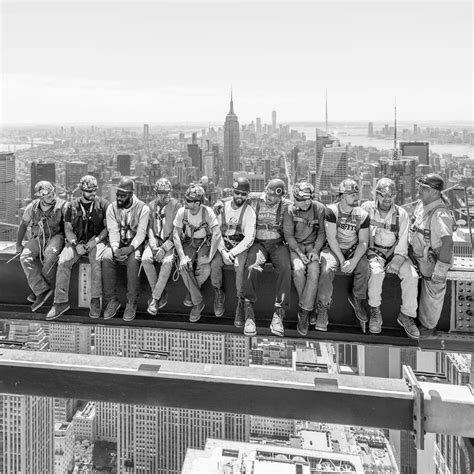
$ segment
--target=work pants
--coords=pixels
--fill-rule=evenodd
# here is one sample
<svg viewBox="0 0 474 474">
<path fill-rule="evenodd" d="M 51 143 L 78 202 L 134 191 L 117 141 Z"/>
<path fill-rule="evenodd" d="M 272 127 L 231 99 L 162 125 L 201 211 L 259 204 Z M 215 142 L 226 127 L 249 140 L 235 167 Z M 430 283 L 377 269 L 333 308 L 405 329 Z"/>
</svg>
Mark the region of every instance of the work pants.
<svg viewBox="0 0 474 474">
<path fill-rule="evenodd" d="M 320 268 L 319 259 L 311 262 L 305 265 L 297 253 L 291 250 L 290 254 L 293 273 L 293 281 L 299 297 L 299 304 L 300 308 L 309 311 L 313 311 L 318 287 Z M 313 248 L 313 244 L 306 245 L 306 250 L 309 250 Z"/>
<path fill-rule="evenodd" d="M 244 277 L 246 259 L 248 254 L 248 249 L 235 257 L 235 262 L 233 266 L 235 273 L 235 280 L 237 297 L 242 298 L 244 297 L 243 283 Z M 217 252 L 211 262 L 211 282 L 213 287 L 218 288 L 223 288 L 223 271 L 224 263 L 220 252 Z"/>
<path fill-rule="evenodd" d="M 152 297 L 157 300 L 160 299 L 167 284 L 172 271 L 175 258 L 173 249 L 168 250 L 164 255 L 161 260 L 156 260 L 150 247 L 148 245 L 143 254 L 142 261 L 143 268 L 146 274 L 152 293 Z M 156 268 L 155 263 L 161 263 L 160 269 L 158 275 Z"/>
<path fill-rule="evenodd" d="M 46 245 L 43 252 L 41 252 L 40 242 L 38 238 L 32 238 L 26 243 L 20 256 L 20 262 L 27 279 L 28 284 L 34 294 L 37 296 L 47 290 L 50 289 L 54 275 L 53 268 L 57 263 L 59 255 L 63 248 L 65 240 L 64 236 L 59 234 L 52 237 Z M 42 263 L 40 257 L 42 253 Z"/>
<path fill-rule="evenodd" d="M 77 253 L 76 248 L 73 247 L 74 257 L 70 260 L 60 263 L 57 270 L 54 303 L 67 303 L 69 300 L 69 291 L 71 271 L 74 264 L 82 257 Z M 102 277 L 101 260 L 107 245 L 103 243 L 99 243 L 88 253 L 91 273 L 91 280 L 90 284 L 91 292 L 91 298 L 102 298 Z"/>
<path fill-rule="evenodd" d="M 317 300 L 320 305 L 327 307 L 331 304 L 333 291 L 333 282 L 336 272 L 340 267 L 338 258 L 329 248 L 322 250 L 320 257 L 320 263 L 321 267 L 319 280 Z M 362 300 L 367 299 L 367 291 L 369 272 L 368 261 L 366 255 L 363 255 L 357 264 L 353 272 L 353 287 L 352 291 L 355 298 Z"/>
</svg>

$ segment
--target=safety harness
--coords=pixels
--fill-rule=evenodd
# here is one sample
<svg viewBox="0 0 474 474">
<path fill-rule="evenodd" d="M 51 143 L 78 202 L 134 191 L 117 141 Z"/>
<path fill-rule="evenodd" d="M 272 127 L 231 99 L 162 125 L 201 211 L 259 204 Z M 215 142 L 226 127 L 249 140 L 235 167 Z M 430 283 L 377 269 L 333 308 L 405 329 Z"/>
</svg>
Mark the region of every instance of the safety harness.
<svg viewBox="0 0 474 474">
<path fill-rule="evenodd" d="M 282 221 L 283 223 L 282 214 L 282 200 L 279 202 L 276 214 L 275 221 L 273 224 L 269 224 L 263 223 L 259 221 L 259 217 L 260 209 L 263 197 L 259 197 L 257 201 L 255 213 L 256 213 L 256 223 L 257 221 L 256 230 L 270 230 L 275 231 L 282 234 Z"/>
<path fill-rule="evenodd" d="M 202 239 L 197 250 L 198 252 L 205 243 L 210 241 L 212 233 L 209 227 L 208 221 L 208 215 L 207 210 L 205 206 L 201 206 L 202 218 L 201 222 L 197 227 L 189 223 L 188 217 L 189 213 L 188 209 L 184 209 L 184 214 L 182 224 L 183 224 L 182 231 L 182 243 L 188 243 L 190 239 L 192 247 L 196 247 L 194 234 L 202 229 L 205 229 L 206 237 Z"/>
<path fill-rule="evenodd" d="M 119 225 L 120 239 L 120 246 L 125 247 L 129 246 L 135 237 L 140 217 L 145 204 L 144 202 L 138 201 L 135 209 L 128 213 L 118 213 L 118 209 L 115 202 L 112 205 L 115 218 Z M 128 214 L 130 218 L 129 222 L 126 222 L 126 215 Z"/>
<path fill-rule="evenodd" d="M 241 207 L 239 218 L 236 224 L 227 223 L 225 212 L 225 203 L 222 210 L 221 223 L 221 232 L 226 249 L 230 250 L 240 243 L 245 237 L 242 231 L 242 227 L 243 217 L 246 211 L 248 204 L 249 203 L 245 202 Z M 229 230 L 234 232 L 230 235 L 228 235 Z"/>
<path fill-rule="evenodd" d="M 400 214 L 398 206 L 395 206 L 395 211 L 392 215 L 391 223 L 376 221 L 375 218 L 375 203 L 373 203 L 368 207 L 370 222 L 370 226 L 375 228 L 374 230 L 370 235 L 370 240 L 369 251 L 375 253 L 386 261 L 392 258 L 395 247 L 398 240 L 400 228 Z M 384 229 L 395 234 L 395 243 L 391 246 L 384 246 L 376 244 L 374 240 L 376 229 Z M 370 252 L 368 256 L 370 257 Z"/>
<path fill-rule="evenodd" d="M 302 212 L 307 212 L 307 210 L 303 211 L 295 206 L 292 206 L 293 220 L 295 223 L 300 222 L 308 226 L 309 227 L 313 227 L 317 229 L 315 230 L 319 229 L 319 220 L 318 218 L 316 206 L 312 203 L 311 202 L 311 206 L 313 214 L 313 219 L 308 219 L 302 216 L 301 215 Z"/>
</svg>

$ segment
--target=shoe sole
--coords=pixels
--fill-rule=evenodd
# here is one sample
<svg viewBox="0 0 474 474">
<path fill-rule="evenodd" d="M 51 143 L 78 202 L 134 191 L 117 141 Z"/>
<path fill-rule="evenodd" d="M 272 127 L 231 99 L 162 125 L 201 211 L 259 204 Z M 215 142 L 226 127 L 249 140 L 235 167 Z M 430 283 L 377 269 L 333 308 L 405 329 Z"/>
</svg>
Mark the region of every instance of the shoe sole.
<svg viewBox="0 0 474 474">
<path fill-rule="evenodd" d="M 202 314 L 198 314 L 200 315 L 196 318 L 191 318 L 191 316 L 189 317 L 189 321 L 195 323 L 193 322 L 197 322 L 201 319 L 202 315 Z M 202 304 L 202 307 L 200 309 L 200 313 L 202 313 L 203 310 L 205 306 L 205 304 Z"/>
<path fill-rule="evenodd" d="M 89 314 L 89 317 L 92 319 L 96 319 L 100 318 L 100 314 L 96 315 L 93 315 Z"/>
<path fill-rule="evenodd" d="M 367 319 L 364 320 L 359 318 L 359 317 L 356 310 L 355 305 L 351 300 L 349 297 L 348 300 L 349 303 L 352 307 L 354 311 L 356 318 L 362 323 L 367 323 L 369 320 L 368 316 Z"/>
<path fill-rule="evenodd" d="M 380 334 L 382 331 L 382 329 L 376 330 L 371 330 L 369 326 L 369 332 L 372 334 Z"/>
<path fill-rule="evenodd" d="M 154 316 L 157 315 L 158 311 L 155 312 L 151 311 L 147 308 L 147 313 Z"/>
<path fill-rule="evenodd" d="M 33 303 L 35 302 L 35 297 L 30 295 L 29 294 L 27 298 L 26 298 L 28 302 Z"/>
<path fill-rule="evenodd" d="M 270 325 L 270 329 L 271 333 L 277 336 L 282 337 L 284 336 L 284 330 L 282 331 L 276 329 L 271 326 Z"/>
<path fill-rule="evenodd" d="M 397 323 L 401 326 L 402 326 L 405 331 L 406 335 L 412 339 L 417 340 L 421 337 L 419 336 L 414 336 L 409 334 L 406 330 L 405 326 L 400 322 L 398 318 L 397 319 Z"/>
<path fill-rule="evenodd" d="M 322 327 L 315 326 L 315 330 L 323 332 L 327 332 L 328 330 L 326 326 L 326 328 L 322 328 Z"/>
<path fill-rule="evenodd" d="M 244 331 L 244 335 L 250 337 L 255 336 L 257 333 L 256 329 L 252 332 L 248 331 Z"/>
<path fill-rule="evenodd" d="M 167 305 L 167 300 L 165 301 L 164 302 L 159 304 L 158 306 L 158 310 L 161 309 Z M 161 299 L 160 300 L 161 302 Z"/>
<path fill-rule="evenodd" d="M 122 317 L 123 321 L 129 322 L 134 320 L 136 316 L 135 314 L 133 317 L 126 317 L 128 318 Z"/>
<path fill-rule="evenodd" d="M 34 312 L 36 311 L 43 306 L 46 302 L 51 296 L 53 293 L 53 289 L 49 290 L 47 294 L 39 304 L 33 309 L 33 306 L 31 309 L 32 312 Z"/>
<path fill-rule="evenodd" d="M 242 328 L 246 325 L 243 323 L 237 323 L 234 319 L 234 326 L 237 328 Z"/>
<path fill-rule="evenodd" d="M 65 308 L 59 313 L 55 316 L 53 317 L 49 317 L 49 319 L 47 315 L 46 319 L 48 321 L 50 321 L 58 318 L 63 314 L 70 309 L 70 305 L 66 305 L 68 306 Z"/>
<path fill-rule="evenodd" d="M 308 336 L 307 335 L 309 331 L 309 327 L 306 331 L 307 332 L 303 332 L 297 325 L 297 331 L 300 335 L 304 336 Z"/>
<path fill-rule="evenodd" d="M 104 313 L 104 320 L 107 320 L 112 318 L 116 315 L 118 311 L 121 307 L 121 304 L 119 304 L 117 308 L 113 314 L 106 316 Z"/>
</svg>

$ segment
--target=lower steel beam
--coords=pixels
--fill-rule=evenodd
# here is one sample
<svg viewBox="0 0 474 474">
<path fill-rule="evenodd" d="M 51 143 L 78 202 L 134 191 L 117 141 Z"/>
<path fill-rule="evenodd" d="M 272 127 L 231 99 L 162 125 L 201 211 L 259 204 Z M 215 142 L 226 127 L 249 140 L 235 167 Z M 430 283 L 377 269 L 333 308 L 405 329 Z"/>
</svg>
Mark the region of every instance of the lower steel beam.
<svg viewBox="0 0 474 474">
<path fill-rule="evenodd" d="M 377 427 L 413 431 L 414 395 L 405 380 L 302 372 L 283 369 L 278 370 L 261 367 L 247 367 L 164 361 L 152 361 L 148 359 L 111 357 L 73 354 L 33 352 L 2 348 L 0 352 L 0 393 L 58 397 L 214 411 L 280 418 L 298 419 L 337 424 Z M 424 400 L 424 431 L 453 434 L 474 438 L 474 397 L 468 387 L 420 382 Z"/>
</svg>

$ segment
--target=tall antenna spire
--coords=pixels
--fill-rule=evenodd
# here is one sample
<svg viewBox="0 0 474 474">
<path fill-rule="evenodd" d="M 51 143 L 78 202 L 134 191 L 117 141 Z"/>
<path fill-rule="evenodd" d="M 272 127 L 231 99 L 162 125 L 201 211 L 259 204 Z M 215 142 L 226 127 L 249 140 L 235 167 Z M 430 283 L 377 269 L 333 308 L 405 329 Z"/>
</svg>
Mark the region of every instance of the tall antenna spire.
<svg viewBox="0 0 474 474">
<path fill-rule="evenodd" d="M 325 105 L 325 131 L 328 132 L 328 108 L 327 93 L 327 89 L 326 87 Z"/>
<path fill-rule="evenodd" d="M 231 93 L 230 108 L 230 112 L 228 112 L 234 114 L 233 103 L 233 94 L 232 85 L 231 88 Z"/>
<path fill-rule="evenodd" d="M 397 140 L 397 107 L 396 98 L 395 96 L 394 115 L 394 144 L 393 159 L 398 159 Z"/>
</svg>

